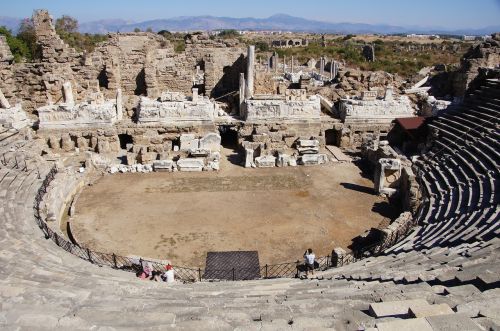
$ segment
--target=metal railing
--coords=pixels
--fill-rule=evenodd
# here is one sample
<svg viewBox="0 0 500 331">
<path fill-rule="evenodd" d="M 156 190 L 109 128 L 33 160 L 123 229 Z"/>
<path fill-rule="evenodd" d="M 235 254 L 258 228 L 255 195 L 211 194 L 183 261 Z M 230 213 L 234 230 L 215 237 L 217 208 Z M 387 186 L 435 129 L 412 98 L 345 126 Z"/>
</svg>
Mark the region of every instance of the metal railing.
<svg viewBox="0 0 500 331">
<path fill-rule="evenodd" d="M 50 184 L 54 179 L 57 172 L 57 167 L 55 164 L 48 173 L 37 193 L 33 207 L 35 220 L 47 239 L 51 239 L 55 244 L 70 253 L 82 259 L 94 264 L 137 273 L 142 271 L 142 267 L 146 264 L 152 267 L 154 271 L 161 272 L 165 271 L 165 264 L 160 262 L 146 259 L 121 256 L 113 253 L 107 253 L 97 252 L 67 240 L 49 227 L 43 218 L 40 211 L 41 204 Z M 192 268 L 177 266 L 172 266 L 175 272 L 176 279 L 185 282 L 224 280 L 241 280 L 298 277 L 305 265 L 298 260 L 294 262 L 275 264 L 267 264 L 263 266 L 250 268 L 237 268 L 216 270 L 212 269 Z M 336 257 L 326 256 L 316 258 L 316 270 L 326 270 L 333 267 L 339 267 L 357 261 L 366 257 L 376 255 L 397 242 L 401 236 L 399 234 L 381 243 L 377 243 L 354 252 L 348 252 L 344 256 Z"/>
</svg>

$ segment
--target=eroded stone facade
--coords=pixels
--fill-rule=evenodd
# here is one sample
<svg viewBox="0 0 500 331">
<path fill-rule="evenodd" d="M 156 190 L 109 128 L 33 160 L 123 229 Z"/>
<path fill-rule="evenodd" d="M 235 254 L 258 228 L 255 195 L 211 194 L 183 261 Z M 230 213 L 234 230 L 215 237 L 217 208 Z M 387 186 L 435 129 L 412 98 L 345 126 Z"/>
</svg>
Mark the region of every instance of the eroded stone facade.
<svg viewBox="0 0 500 331">
<path fill-rule="evenodd" d="M 39 107 L 58 102 L 63 99 L 62 86 L 66 81 L 72 84 L 76 102 L 85 101 L 90 95 L 100 92 L 107 98 L 114 98 L 117 89 L 121 88 L 125 97 L 124 104 L 131 118 L 140 94 L 156 98 L 165 90 L 172 90 L 189 94 L 194 86 L 200 88 L 200 92 L 212 97 L 217 97 L 238 88 L 239 73 L 244 71 L 244 50 L 235 40 L 218 41 L 196 35 L 186 40 L 185 51 L 177 53 L 172 44 L 161 36 L 151 33 L 110 34 L 107 41 L 102 43 L 90 54 L 81 53 L 70 47 L 61 40 L 55 31 L 52 19 L 46 10 L 35 11 L 34 17 L 35 29 L 42 56 L 40 63 L 29 63 L 11 64 L 3 54 L 0 63 L 0 87 L 12 103 L 22 102 L 25 109 L 32 111 Z M 0 46 L 2 55 L 5 47 Z"/>
</svg>

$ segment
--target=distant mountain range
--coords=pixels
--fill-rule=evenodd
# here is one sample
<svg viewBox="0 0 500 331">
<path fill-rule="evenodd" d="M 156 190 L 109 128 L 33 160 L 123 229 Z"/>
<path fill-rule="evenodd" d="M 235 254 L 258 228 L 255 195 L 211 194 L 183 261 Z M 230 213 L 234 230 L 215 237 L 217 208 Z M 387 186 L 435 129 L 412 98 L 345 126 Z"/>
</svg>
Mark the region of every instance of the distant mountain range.
<svg viewBox="0 0 500 331">
<path fill-rule="evenodd" d="M 349 22 L 336 23 L 317 21 L 280 14 L 265 18 L 238 18 L 207 16 L 186 16 L 138 22 L 115 19 L 100 20 L 92 22 L 80 22 L 80 32 L 87 33 L 130 32 L 137 28 L 143 31 L 149 28 L 156 32 L 161 30 L 180 31 L 215 30 L 221 29 L 283 31 L 303 32 L 357 34 L 373 33 L 380 34 L 419 33 L 431 34 L 482 35 L 500 31 L 500 26 L 490 26 L 478 29 L 449 29 L 436 27 L 398 26 L 379 24 L 347 23 Z M 21 19 L 8 17 L 0 17 L 0 26 L 4 25 L 15 32 L 18 27 Z"/>
</svg>

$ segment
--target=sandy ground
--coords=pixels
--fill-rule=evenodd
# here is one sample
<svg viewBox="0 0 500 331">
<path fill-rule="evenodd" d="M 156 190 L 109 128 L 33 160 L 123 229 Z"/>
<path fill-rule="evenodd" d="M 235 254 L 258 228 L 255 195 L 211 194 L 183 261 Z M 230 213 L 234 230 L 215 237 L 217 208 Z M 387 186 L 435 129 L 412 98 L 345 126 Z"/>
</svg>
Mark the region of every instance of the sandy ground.
<svg viewBox="0 0 500 331">
<path fill-rule="evenodd" d="M 325 166 L 263 169 L 246 169 L 232 164 L 225 159 L 219 172 L 181 173 L 123 174 L 104 177 L 83 191 L 76 204 L 76 214 L 71 221 L 72 232 L 78 241 L 98 251 L 171 260 L 174 264 L 192 267 L 204 266 L 207 251 L 258 250 L 261 264 L 295 261 L 300 258 L 306 248 L 312 247 L 318 255 L 328 255 L 335 246 L 348 247 L 352 238 L 394 216 L 394 212 L 383 199 L 371 193 L 372 182 L 360 175 L 360 171 L 354 164 L 330 164 Z"/>
</svg>

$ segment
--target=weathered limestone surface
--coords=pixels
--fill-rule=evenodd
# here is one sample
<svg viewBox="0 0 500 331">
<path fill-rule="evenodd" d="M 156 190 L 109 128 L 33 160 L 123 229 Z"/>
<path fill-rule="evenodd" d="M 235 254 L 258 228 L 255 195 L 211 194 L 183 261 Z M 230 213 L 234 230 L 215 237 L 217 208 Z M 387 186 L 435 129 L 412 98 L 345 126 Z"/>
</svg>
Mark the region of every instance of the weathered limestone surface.
<svg viewBox="0 0 500 331">
<path fill-rule="evenodd" d="M 276 157 L 275 157 L 271 155 L 263 155 L 265 156 L 256 157 L 255 160 L 255 165 L 260 168 L 262 168 L 275 167 L 276 165 Z"/>
<path fill-rule="evenodd" d="M 146 97 L 141 97 L 138 112 L 138 119 L 139 123 L 159 123 L 172 124 L 180 122 L 192 122 L 213 121 L 217 114 L 216 105 L 207 98 L 203 98 L 199 97 L 197 101 L 192 100 L 179 93 L 164 94 L 159 100 L 152 100 Z"/>
<path fill-rule="evenodd" d="M 472 87 L 474 87 L 474 81 L 480 74 L 480 68 L 487 68 L 489 69 L 498 68 L 500 61 L 500 35 L 498 33 L 491 35 L 491 38 L 481 43 L 473 45 L 463 57 L 461 61 L 461 68 L 453 75 L 453 79 L 452 83 L 454 96 L 463 97 L 468 90 Z"/>
<path fill-rule="evenodd" d="M 186 51 L 178 54 L 171 43 L 160 35 L 149 33 L 110 34 L 108 40 L 98 45 L 92 53 L 88 54 L 79 53 L 64 43 L 55 31 L 52 19 L 46 10 L 34 12 L 35 33 L 42 52 L 41 63 L 28 63 L 10 64 L 11 57 L 4 45 L 0 47 L 0 86 L 12 104 L 22 100 L 24 109 L 31 111 L 43 105 L 60 102 L 62 96 L 62 85 L 66 82 L 71 82 L 76 103 L 86 100 L 87 96 L 101 91 L 105 98 L 115 98 L 117 89 L 121 88 L 124 96 L 148 95 L 156 99 L 163 90 L 174 90 L 189 94 L 193 86 L 198 85 L 208 96 L 219 96 L 236 89 L 239 81 L 239 73 L 244 71 L 245 64 L 244 49 L 234 40 L 219 41 L 195 35 L 186 41 Z M 126 98 L 123 105 L 129 111 L 136 106 L 138 98 Z"/>
<path fill-rule="evenodd" d="M 244 118 L 248 121 L 273 120 L 315 120 L 319 121 L 321 112 L 320 99 L 316 96 L 312 96 L 305 100 L 283 100 L 268 98 L 270 99 L 247 99 L 245 102 Z"/>
<path fill-rule="evenodd" d="M 443 100 L 439 100 L 432 96 L 428 96 L 424 103 L 423 102 L 422 108 L 421 115 L 427 117 L 434 116 L 438 116 L 440 112 L 448 108 L 452 103 L 451 101 Z"/>
<path fill-rule="evenodd" d="M 413 319 L 403 320 L 399 320 L 388 322 L 382 322 L 376 324 L 376 330 L 381 331 L 398 331 L 402 330 L 409 331 L 432 331 L 434 330 L 424 318 L 417 318 Z"/>
<path fill-rule="evenodd" d="M 416 299 L 414 300 L 397 301 L 374 303 L 370 304 L 369 309 L 370 315 L 379 318 L 383 317 L 387 317 L 404 316 L 409 314 L 410 307 L 423 306 L 425 307 L 429 305 L 426 300 L 422 299 Z"/>
<path fill-rule="evenodd" d="M 65 63 L 74 61 L 76 58 L 82 56 L 73 49 L 69 47 L 56 33 L 52 18 L 47 10 L 37 10 L 33 16 L 33 21 L 38 44 L 40 44 L 42 53 L 42 60 L 50 62 L 54 62 Z"/>
<path fill-rule="evenodd" d="M 341 120 L 347 123 L 352 122 L 389 123 L 393 121 L 394 119 L 404 117 L 411 117 L 415 116 L 415 112 L 408 97 L 404 96 L 396 97 L 392 97 L 388 100 L 379 100 L 375 99 L 376 95 L 368 97 L 365 95 L 364 99 L 342 99 L 339 112 Z"/>
<path fill-rule="evenodd" d="M 186 158 L 182 159 L 177 160 L 177 166 L 180 171 L 193 172 L 195 172 L 202 171 L 205 165 L 204 161 L 202 159 L 190 158 Z"/>
<path fill-rule="evenodd" d="M 19 130 L 29 125 L 30 122 L 26 114 L 22 108 L 21 104 L 6 109 L 0 107 L 0 124 L 8 128 L 11 128 Z"/>
<path fill-rule="evenodd" d="M 439 315 L 443 315 L 454 314 L 454 311 L 445 303 L 441 304 L 439 304 L 424 306 L 416 305 L 409 308 L 410 315 L 415 316 L 413 317 L 419 318 Z"/>
<path fill-rule="evenodd" d="M 215 133 L 210 133 L 199 139 L 199 148 L 202 150 L 207 150 L 213 152 L 219 152 L 221 147 L 221 137 L 219 134 Z"/>
<path fill-rule="evenodd" d="M 96 104 L 83 103 L 75 105 L 71 104 L 51 105 L 42 107 L 38 109 L 41 129 L 58 129 L 81 128 L 87 128 L 111 127 L 118 119 L 116 107 L 116 103 L 113 101 L 107 101 L 107 102 Z"/>
<path fill-rule="evenodd" d="M 170 160 L 158 160 L 153 162 L 153 167 L 154 171 L 160 172 L 163 171 L 171 172 L 176 165 L 176 164 L 174 161 Z"/>
<path fill-rule="evenodd" d="M 196 139 L 194 134 L 184 134 L 180 136 L 180 151 L 188 151 L 193 149 L 197 149 L 199 145 L 199 139 Z"/>
<path fill-rule="evenodd" d="M 0 62 L 9 62 L 13 61 L 14 58 L 11 52 L 10 48 L 7 43 L 6 37 L 2 35 L 0 35 Z"/>
<path fill-rule="evenodd" d="M 395 187 L 397 187 L 401 176 L 401 162 L 399 159 L 379 158 L 374 181 L 375 185 L 375 189 L 377 193 L 391 195 L 395 193 L 396 191 Z"/>
<path fill-rule="evenodd" d="M 299 159 L 300 164 L 305 165 L 318 165 L 323 164 L 328 162 L 328 156 L 325 154 L 303 154 Z"/>
</svg>

